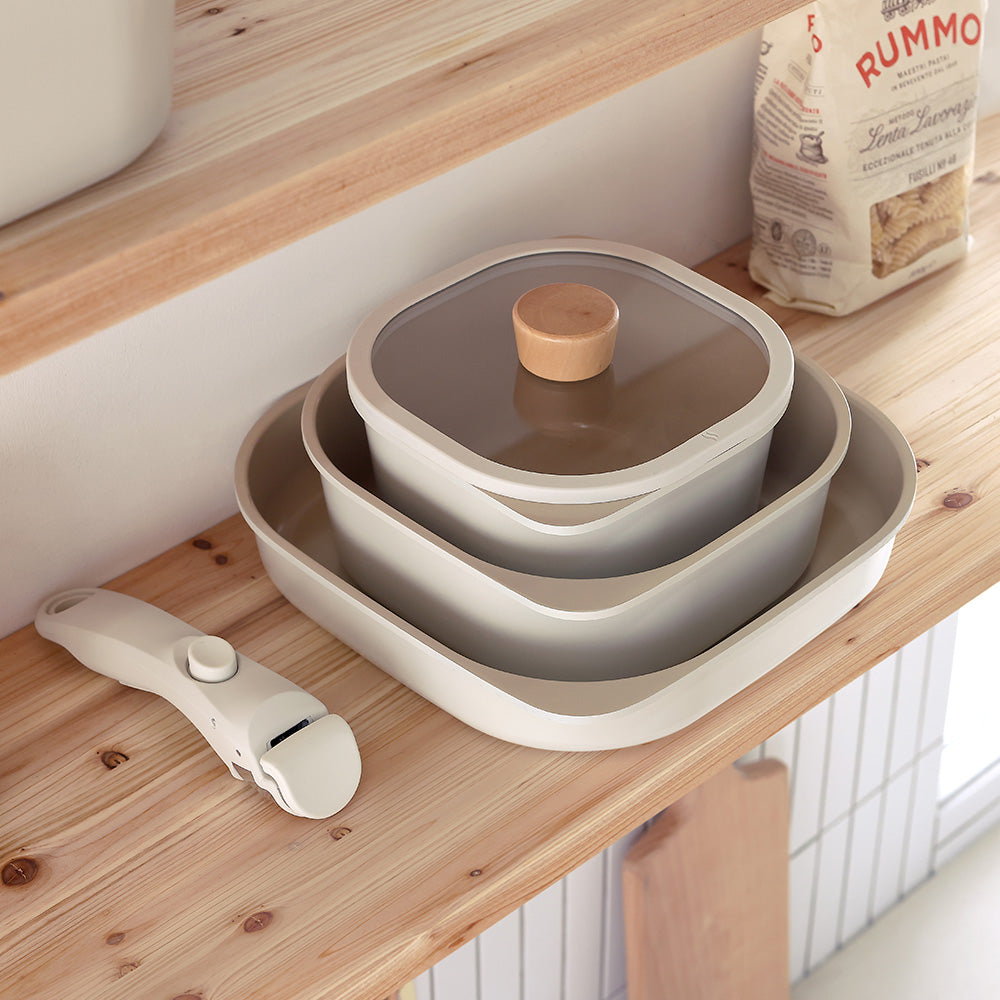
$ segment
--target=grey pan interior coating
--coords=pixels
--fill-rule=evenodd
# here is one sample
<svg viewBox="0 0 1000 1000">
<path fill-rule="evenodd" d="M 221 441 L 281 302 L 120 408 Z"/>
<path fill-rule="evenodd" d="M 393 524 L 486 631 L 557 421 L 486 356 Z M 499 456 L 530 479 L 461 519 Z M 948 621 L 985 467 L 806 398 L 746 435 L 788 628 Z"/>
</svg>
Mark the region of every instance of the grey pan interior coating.
<svg viewBox="0 0 1000 1000">
<path fill-rule="evenodd" d="M 757 614 L 791 587 L 810 561 L 830 481 L 846 452 L 850 435 L 850 410 L 838 385 L 811 361 L 799 360 L 788 409 L 774 430 L 765 480 L 765 507 L 689 556 L 644 572 L 621 576 L 573 579 L 525 574 L 499 567 L 464 552 L 370 493 L 371 469 L 364 426 L 351 404 L 341 360 L 339 378 L 329 379 L 312 425 L 308 407 L 303 411 L 307 449 L 318 467 L 341 558 L 352 579 L 373 598 L 458 652 L 514 673 L 552 679 L 598 680 L 655 670 L 697 654 Z"/>
<path fill-rule="evenodd" d="M 299 429 L 305 386 L 277 402 L 248 433 L 236 462 L 235 483 L 240 510 L 256 536 L 263 564 L 279 591 L 302 612 L 405 685 L 470 726 L 508 742 L 546 749 L 585 751 L 638 745 L 683 729 L 754 682 L 839 619 L 875 588 L 889 559 L 895 537 L 911 509 L 917 487 L 913 455 L 901 433 L 884 415 L 861 398 L 848 394 L 854 417 L 848 453 L 831 483 L 817 544 L 808 568 L 792 589 L 778 602 L 712 648 L 684 662 L 635 677 L 589 682 L 543 680 L 512 674 L 457 653 L 372 600 L 349 581 L 341 565 L 316 472 L 302 447 Z"/>
</svg>

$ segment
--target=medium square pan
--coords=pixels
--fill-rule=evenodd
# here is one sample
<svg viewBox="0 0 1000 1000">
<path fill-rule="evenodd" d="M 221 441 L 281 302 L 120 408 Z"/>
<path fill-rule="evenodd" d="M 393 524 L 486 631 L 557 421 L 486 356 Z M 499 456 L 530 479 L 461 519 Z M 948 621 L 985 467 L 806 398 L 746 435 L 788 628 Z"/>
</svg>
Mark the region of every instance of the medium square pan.
<svg viewBox="0 0 1000 1000">
<path fill-rule="evenodd" d="M 395 509 L 366 488 L 372 477 L 364 426 L 352 406 L 341 360 L 338 378 L 328 378 L 318 407 L 303 408 L 303 434 L 307 450 L 318 467 L 342 562 L 354 581 L 375 599 L 458 652 L 517 674 L 553 679 L 598 680 L 642 673 L 683 661 L 717 642 L 791 588 L 810 560 L 821 520 L 828 486 L 846 451 L 850 435 L 850 411 L 840 387 L 814 363 L 799 359 L 789 406 L 775 429 L 765 479 L 765 507 L 689 556 L 647 571 L 622 576 L 573 579 L 532 575 L 501 568 L 463 551 Z"/>
</svg>

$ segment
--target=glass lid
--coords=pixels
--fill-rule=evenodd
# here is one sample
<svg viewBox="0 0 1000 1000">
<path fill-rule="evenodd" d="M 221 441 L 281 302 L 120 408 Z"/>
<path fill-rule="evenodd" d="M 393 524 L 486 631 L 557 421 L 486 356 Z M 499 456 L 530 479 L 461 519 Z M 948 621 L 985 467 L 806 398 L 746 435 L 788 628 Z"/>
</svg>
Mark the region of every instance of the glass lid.
<svg viewBox="0 0 1000 1000">
<path fill-rule="evenodd" d="M 768 375 L 769 357 L 763 339 L 748 320 L 681 282 L 643 263 L 601 253 L 566 251 L 531 254 L 503 261 L 458 281 L 403 310 L 378 332 L 371 354 L 371 371 L 385 395 L 418 419 L 484 459 L 521 471 L 564 475 L 584 475 L 619 471 L 654 460 L 735 413 L 761 392 Z M 531 323 L 544 326 L 544 310 L 528 310 L 535 288 L 580 285 L 597 305 L 577 308 L 605 323 L 604 298 L 617 305 L 617 332 L 613 336 L 613 360 L 598 374 L 567 382 L 534 374 L 521 363 L 515 338 L 515 305 Z"/>
</svg>

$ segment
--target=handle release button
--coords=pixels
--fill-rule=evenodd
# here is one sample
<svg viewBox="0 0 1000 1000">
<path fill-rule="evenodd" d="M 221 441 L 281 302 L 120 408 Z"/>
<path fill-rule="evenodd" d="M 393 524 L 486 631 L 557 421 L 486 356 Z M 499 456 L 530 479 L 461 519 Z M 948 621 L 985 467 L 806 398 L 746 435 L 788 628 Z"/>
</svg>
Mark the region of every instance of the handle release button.
<svg viewBox="0 0 1000 1000">
<path fill-rule="evenodd" d="M 221 637 L 206 635 L 195 638 L 188 647 L 188 671 L 195 680 L 207 683 L 218 683 L 228 680 L 237 673 L 238 667 L 236 651 L 230 643 Z"/>
</svg>

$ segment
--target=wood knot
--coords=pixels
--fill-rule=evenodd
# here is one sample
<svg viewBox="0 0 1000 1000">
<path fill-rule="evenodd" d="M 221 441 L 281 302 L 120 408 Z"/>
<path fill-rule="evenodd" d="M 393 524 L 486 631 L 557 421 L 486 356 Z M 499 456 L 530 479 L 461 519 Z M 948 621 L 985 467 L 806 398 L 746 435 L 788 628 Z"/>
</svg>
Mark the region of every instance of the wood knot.
<svg viewBox="0 0 1000 1000">
<path fill-rule="evenodd" d="M 469 877 L 475 878 L 480 876 L 484 873 L 482 869 L 477 868 L 469 871 Z"/>
<path fill-rule="evenodd" d="M 206 9 L 205 14 L 209 16 L 219 15 L 222 11 L 222 8 L 218 7 L 211 7 Z"/>
<path fill-rule="evenodd" d="M 227 555 L 222 554 L 218 554 L 214 559 L 215 563 L 221 566 L 227 564 L 229 560 Z"/>
<path fill-rule="evenodd" d="M 945 496 L 942 502 L 944 507 L 951 509 L 961 509 L 966 507 L 974 502 L 975 497 L 972 493 L 964 491 L 955 491 Z"/>
<path fill-rule="evenodd" d="M 446 944 L 446 947 L 449 952 L 454 951 L 466 944 L 476 936 L 474 924 L 460 931 L 457 935 Z"/>
<path fill-rule="evenodd" d="M 110 946 L 115 946 L 121 943 L 126 936 L 124 932 L 115 932 L 106 936 L 106 944 Z"/>
<path fill-rule="evenodd" d="M 32 881 L 38 873 L 39 865 L 37 861 L 28 857 L 20 857 L 9 860 L 0 872 L 0 881 L 6 886 L 11 887 L 22 886 Z"/>
<path fill-rule="evenodd" d="M 341 840 L 352 832 L 351 829 L 345 826 L 341 826 L 330 831 L 331 838 L 337 841 Z"/>
<path fill-rule="evenodd" d="M 198 538 L 193 540 L 192 545 L 201 550 L 208 550 L 212 548 L 212 543 L 208 540 L 204 538 Z"/>
<path fill-rule="evenodd" d="M 100 753 L 100 760 L 105 767 L 110 770 L 115 768 L 129 760 L 129 756 L 119 750 L 107 750 Z"/>
<path fill-rule="evenodd" d="M 119 966 L 118 973 L 120 979 L 129 973 L 139 968 L 140 963 L 136 960 L 131 962 L 126 962 Z"/>
<path fill-rule="evenodd" d="M 916 467 L 918 472 L 926 468 L 930 467 L 931 464 L 929 460 L 918 458 L 915 461 Z"/>
<path fill-rule="evenodd" d="M 273 914 L 268 911 L 260 911 L 253 914 L 244 921 L 243 926 L 243 930 L 247 933 L 253 933 L 264 929 L 272 922 Z"/>
</svg>

